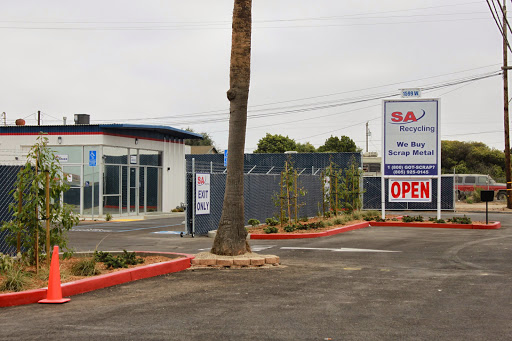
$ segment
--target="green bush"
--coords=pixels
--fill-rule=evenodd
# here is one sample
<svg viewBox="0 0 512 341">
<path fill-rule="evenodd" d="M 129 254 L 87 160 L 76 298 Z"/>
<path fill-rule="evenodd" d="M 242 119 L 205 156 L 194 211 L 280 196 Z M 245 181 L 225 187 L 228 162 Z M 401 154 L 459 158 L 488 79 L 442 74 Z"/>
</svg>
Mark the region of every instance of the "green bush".
<svg viewBox="0 0 512 341">
<path fill-rule="evenodd" d="M 472 223 L 471 218 L 464 215 L 463 217 L 454 217 L 450 219 L 448 219 L 448 222 L 459 224 L 470 224 Z"/>
<path fill-rule="evenodd" d="M 256 219 L 249 219 L 248 222 L 248 224 L 254 227 L 260 224 L 260 221 Z"/>
<path fill-rule="evenodd" d="M 26 281 L 26 275 L 21 268 L 15 266 L 5 272 L 5 278 L 0 285 L 0 290 L 5 291 L 13 291 L 15 292 L 22 291 L 25 285 Z"/>
<path fill-rule="evenodd" d="M 415 221 L 414 217 L 412 217 L 407 215 L 402 217 L 402 222 L 413 222 Z"/>
<path fill-rule="evenodd" d="M 107 221 L 107 222 L 112 220 L 112 215 L 110 213 L 106 213 L 105 217 L 105 221 Z"/>
<path fill-rule="evenodd" d="M 414 218 L 414 221 L 419 222 L 423 222 L 424 220 L 423 216 L 419 215 L 412 218 Z"/>
<path fill-rule="evenodd" d="M 303 222 L 308 222 L 309 218 L 306 216 L 304 216 L 299 219 L 299 220 Z"/>
<path fill-rule="evenodd" d="M 275 226 L 279 224 L 279 221 L 277 219 L 273 218 L 267 218 L 266 220 L 266 224 L 270 226 Z"/>
<path fill-rule="evenodd" d="M 278 228 L 274 226 L 269 226 L 266 228 L 264 228 L 264 232 L 268 234 L 273 233 L 278 233 Z"/>
<path fill-rule="evenodd" d="M 116 268 L 125 268 L 129 265 L 134 265 L 139 264 L 144 262 L 144 258 L 137 258 L 135 252 L 128 252 L 124 249 L 122 254 L 119 256 L 114 256 L 108 252 L 95 251 L 94 258 L 97 261 L 102 262 L 106 265 L 107 269 Z"/>
<path fill-rule="evenodd" d="M 344 224 L 343 221 L 343 219 L 341 218 L 336 218 L 333 220 L 333 224 L 336 225 L 340 225 Z"/>
<path fill-rule="evenodd" d="M 93 276 L 98 274 L 99 272 L 96 268 L 96 261 L 94 257 L 89 257 L 91 258 L 84 258 L 75 263 L 71 268 L 71 274 L 77 276 Z"/>
<path fill-rule="evenodd" d="M 1 253 L 0 254 L 0 272 L 6 272 L 12 269 L 14 266 L 16 262 L 13 257 L 12 257 L 9 255 L 5 255 Z"/>
<path fill-rule="evenodd" d="M 285 230 L 283 231 L 290 232 L 294 232 L 296 230 L 295 226 L 291 225 L 286 225 L 283 229 Z"/>
</svg>

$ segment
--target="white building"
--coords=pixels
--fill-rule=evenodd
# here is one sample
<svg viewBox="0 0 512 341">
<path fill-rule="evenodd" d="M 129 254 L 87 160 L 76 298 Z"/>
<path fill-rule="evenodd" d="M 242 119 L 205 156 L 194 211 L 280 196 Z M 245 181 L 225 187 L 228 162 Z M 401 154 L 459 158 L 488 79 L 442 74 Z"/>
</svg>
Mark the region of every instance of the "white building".
<svg viewBox="0 0 512 341">
<path fill-rule="evenodd" d="M 64 194 L 64 202 L 74 205 L 74 211 L 84 216 L 103 216 L 108 213 L 114 216 L 121 215 L 143 215 L 149 212 L 168 212 L 185 201 L 185 139 L 201 139 L 202 135 L 166 126 L 136 125 L 128 124 L 75 124 L 77 125 L 20 126 L 0 126 L 0 149 L 9 153 L 0 153 L 0 164 L 18 164 L 26 159 L 27 153 L 41 132 L 49 139 L 49 144 L 59 158 L 63 171 L 63 179 L 71 188 Z"/>
</svg>

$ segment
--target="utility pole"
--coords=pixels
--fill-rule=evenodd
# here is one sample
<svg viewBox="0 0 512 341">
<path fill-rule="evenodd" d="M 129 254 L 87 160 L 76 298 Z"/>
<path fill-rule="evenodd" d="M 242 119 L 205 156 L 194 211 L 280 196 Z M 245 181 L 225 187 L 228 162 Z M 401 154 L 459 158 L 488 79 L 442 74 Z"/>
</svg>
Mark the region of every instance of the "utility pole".
<svg viewBox="0 0 512 341">
<path fill-rule="evenodd" d="M 369 123 L 367 120 L 366 125 L 366 152 L 368 152 L 368 141 L 370 135 L 371 137 L 371 132 L 369 130 Z"/>
<path fill-rule="evenodd" d="M 40 111 L 38 111 L 37 120 L 38 118 L 38 126 L 42 125 L 41 124 L 40 121 L 41 116 L 40 115 Z"/>
<path fill-rule="evenodd" d="M 506 3 L 504 0 L 503 7 L 503 23 L 502 21 L 503 29 L 503 69 L 504 91 L 504 123 L 505 145 L 505 167 L 507 187 L 507 208 L 512 209 L 512 180 L 511 171 L 510 148 L 509 125 L 509 110 L 508 87 L 508 67 L 507 32 Z"/>
</svg>

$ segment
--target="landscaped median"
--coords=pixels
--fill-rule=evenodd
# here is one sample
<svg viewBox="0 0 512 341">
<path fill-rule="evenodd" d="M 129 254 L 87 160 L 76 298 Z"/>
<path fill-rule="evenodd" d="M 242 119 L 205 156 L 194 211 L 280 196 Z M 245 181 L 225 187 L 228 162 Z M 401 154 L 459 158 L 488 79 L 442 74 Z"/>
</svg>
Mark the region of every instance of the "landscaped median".
<svg viewBox="0 0 512 341">
<path fill-rule="evenodd" d="M 194 257 L 193 255 L 176 253 L 162 252 L 135 252 L 139 256 L 152 256 L 157 255 L 172 258 L 168 261 L 139 266 L 133 268 L 125 269 L 110 273 L 91 277 L 61 284 L 63 298 L 124 283 L 146 278 L 167 274 L 184 270 L 191 266 L 191 261 Z M 42 299 L 46 298 L 47 292 L 47 288 L 38 289 L 2 294 L 0 294 L 0 307 L 12 306 L 35 303 Z"/>
<path fill-rule="evenodd" d="M 313 238 L 324 237 L 359 229 L 369 227 L 386 227 L 384 226 L 407 227 L 434 228 L 474 229 L 497 229 L 501 227 L 501 222 L 492 222 L 488 224 L 476 222 L 476 223 L 463 224 L 457 223 L 436 223 L 427 221 L 423 222 L 403 222 L 395 219 L 397 221 L 372 221 L 352 223 L 342 226 L 318 232 L 305 232 L 299 233 L 295 232 L 275 233 L 249 233 L 249 238 L 254 240 L 257 239 L 271 239 L 275 240 L 282 239 L 290 239 Z"/>
</svg>

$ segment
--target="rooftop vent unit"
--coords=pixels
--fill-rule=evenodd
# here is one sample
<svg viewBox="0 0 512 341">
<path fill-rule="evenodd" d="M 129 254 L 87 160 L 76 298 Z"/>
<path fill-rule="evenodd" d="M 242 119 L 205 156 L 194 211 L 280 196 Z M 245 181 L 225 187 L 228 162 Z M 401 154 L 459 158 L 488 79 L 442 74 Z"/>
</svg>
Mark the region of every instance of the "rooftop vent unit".
<svg viewBox="0 0 512 341">
<path fill-rule="evenodd" d="M 90 115 L 88 114 L 75 114 L 74 117 L 74 121 L 76 125 L 83 124 L 90 124 Z"/>
</svg>

